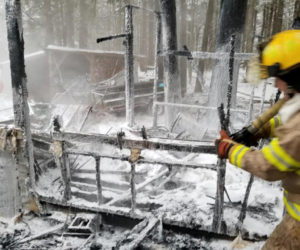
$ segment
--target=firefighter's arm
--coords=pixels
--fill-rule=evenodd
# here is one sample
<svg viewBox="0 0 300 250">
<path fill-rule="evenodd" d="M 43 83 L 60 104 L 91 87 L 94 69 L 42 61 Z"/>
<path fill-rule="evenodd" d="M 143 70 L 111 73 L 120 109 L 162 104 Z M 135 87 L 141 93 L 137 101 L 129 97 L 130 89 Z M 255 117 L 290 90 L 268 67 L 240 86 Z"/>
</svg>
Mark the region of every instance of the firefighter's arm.
<svg viewBox="0 0 300 250">
<path fill-rule="evenodd" d="M 248 127 L 245 127 L 239 131 L 231 135 L 231 138 L 235 141 L 248 146 L 256 146 L 259 140 L 263 138 L 265 139 L 274 137 L 275 136 L 274 132 L 277 127 L 281 125 L 280 118 L 279 116 L 276 116 L 272 118 L 267 122 L 254 134 L 253 134 L 249 131 Z"/>
<path fill-rule="evenodd" d="M 279 180 L 285 178 L 286 172 L 280 170 L 269 160 L 267 160 L 265 155 L 262 150 L 255 150 L 224 137 L 223 138 L 221 134 L 221 138 L 215 142 L 216 144 L 218 156 L 223 159 L 227 159 L 228 157 L 230 163 L 255 175 L 261 178 L 266 180 L 273 181 Z"/>
<path fill-rule="evenodd" d="M 279 116 L 276 116 L 272 118 L 257 132 L 256 136 L 258 139 L 265 138 L 263 139 L 271 138 L 275 137 L 275 128 L 279 127 L 281 124 L 282 126 L 281 121 Z"/>
<path fill-rule="evenodd" d="M 229 152 L 228 157 L 230 163 L 238 167 L 251 173 L 256 176 L 269 181 L 275 181 L 280 180 L 286 177 L 287 173 L 279 170 L 269 161 L 265 157 L 262 150 L 255 150 L 250 148 L 243 145 L 236 145 L 238 146 L 233 146 Z"/>
</svg>

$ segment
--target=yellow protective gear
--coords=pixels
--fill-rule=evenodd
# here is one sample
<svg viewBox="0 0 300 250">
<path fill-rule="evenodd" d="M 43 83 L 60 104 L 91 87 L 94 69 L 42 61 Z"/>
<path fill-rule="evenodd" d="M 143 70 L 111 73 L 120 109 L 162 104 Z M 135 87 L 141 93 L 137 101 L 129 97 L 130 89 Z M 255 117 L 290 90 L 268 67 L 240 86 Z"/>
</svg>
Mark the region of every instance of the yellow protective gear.
<svg viewBox="0 0 300 250">
<path fill-rule="evenodd" d="M 264 79 L 270 77 L 283 75 L 300 66 L 300 30 L 288 30 L 281 32 L 274 35 L 269 42 L 264 43 L 260 47 L 261 77 Z"/>
</svg>

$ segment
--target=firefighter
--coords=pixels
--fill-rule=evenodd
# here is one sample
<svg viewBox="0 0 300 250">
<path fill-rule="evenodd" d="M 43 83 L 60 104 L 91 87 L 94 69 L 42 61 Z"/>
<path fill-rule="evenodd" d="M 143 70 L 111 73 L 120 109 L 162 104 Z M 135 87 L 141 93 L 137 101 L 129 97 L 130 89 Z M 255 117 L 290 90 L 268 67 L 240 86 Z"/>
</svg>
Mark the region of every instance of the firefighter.
<svg viewBox="0 0 300 250">
<path fill-rule="evenodd" d="M 273 36 L 271 40 L 265 43 L 261 47 L 259 59 L 261 78 L 275 77 L 275 87 L 279 89 L 285 96 L 288 99 L 280 109 L 278 115 L 280 116 L 272 119 L 261 129 L 259 133 L 251 136 L 252 145 L 261 137 L 272 137 L 271 142 L 260 150 L 252 148 L 232 140 L 225 131 L 221 131 L 221 138 L 216 141 L 218 156 L 223 159 L 229 159 L 230 163 L 263 179 L 270 181 L 276 181 L 281 180 L 284 191 L 283 198 L 286 212 L 282 220 L 272 233 L 264 245 L 262 249 L 282 250 L 285 249 L 300 249 L 300 29 L 296 30 L 289 30 L 281 32 Z M 249 139 L 249 132 L 247 136 Z"/>
</svg>

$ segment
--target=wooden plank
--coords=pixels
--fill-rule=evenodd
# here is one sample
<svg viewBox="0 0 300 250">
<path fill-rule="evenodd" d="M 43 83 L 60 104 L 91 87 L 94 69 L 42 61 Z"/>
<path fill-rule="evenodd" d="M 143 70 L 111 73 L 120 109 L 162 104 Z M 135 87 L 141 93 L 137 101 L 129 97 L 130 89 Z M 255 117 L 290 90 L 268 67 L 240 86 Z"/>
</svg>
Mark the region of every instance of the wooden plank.
<svg viewBox="0 0 300 250">
<path fill-rule="evenodd" d="M 99 206 L 101 203 L 102 205 L 103 198 L 102 194 L 102 190 L 100 174 L 100 157 L 96 157 L 95 160 L 96 176 L 97 192 L 97 198 Z"/>
<path fill-rule="evenodd" d="M 183 152 L 204 153 L 215 154 L 216 152 L 215 145 L 211 142 L 188 141 L 176 140 L 164 139 L 160 139 L 154 138 L 146 140 L 140 139 L 128 139 L 124 138 L 122 141 L 123 148 L 137 148 L 142 149 L 165 150 L 171 150 Z M 111 136 L 99 134 L 88 134 L 67 132 L 59 133 L 54 131 L 53 136 L 54 140 L 66 141 L 71 143 L 75 142 L 84 143 L 103 143 L 112 145 L 119 146 L 117 138 Z"/>
</svg>

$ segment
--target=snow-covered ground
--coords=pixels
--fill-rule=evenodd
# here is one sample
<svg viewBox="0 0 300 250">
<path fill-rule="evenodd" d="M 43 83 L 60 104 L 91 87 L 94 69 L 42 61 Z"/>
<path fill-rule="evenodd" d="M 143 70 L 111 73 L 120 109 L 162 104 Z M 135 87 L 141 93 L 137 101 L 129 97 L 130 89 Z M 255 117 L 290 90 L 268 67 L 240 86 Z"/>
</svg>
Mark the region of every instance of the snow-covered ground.
<svg viewBox="0 0 300 250">
<path fill-rule="evenodd" d="M 150 136 L 174 138 L 180 134 L 182 139 L 199 139 L 211 141 L 218 137 L 218 131 L 219 121 L 215 121 L 215 126 L 209 126 L 210 122 L 206 121 L 207 113 L 202 110 L 191 110 L 183 108 L 178 111 L 178 121 L 174 126 L 172 132 L 167 130 L 164 120 L 164 113 L 158 117 L 159 125 L 159 130 L 152 130 L 152 116 L 144 112 L 137 113 L 135 128 L 128 128 L 124 116 L 116 115 L 98 110 L 90 110 L 88 106 L 76 105 L 54 104 L 48 105 L 31 102 L 31 117 L 33 128 L 47 132 L 51 131 L 51 119 L 56 115 L 61 115 L 63 122 L 63 131 L 108 134 L 114 136 L 120 131 L 125 131 L 125 138 L 140 138 L 140 129 L 145 126 Z M 206 228 L 210 227 L 212 223 L 214 200 L 216 192 L 216 172 L 208 169 L 190 169 L 173 167 L 168 175 L 164 175 L 137 192 L 137 213 L 141 215 L 152 213 L 165 220 L 178 222 L 186 225 Z M 282 190 L 279 183 L 268 183 L 259 179 L 255 179 L 248 202 L 248 208 L 243 227 L 243 233 L 252 238 L 268 236 L 281 219 L 283 211 L 282 196 Z M 67 213 L 52 212 L 49 218 L 38 218 L 31 214 L 24 216 L 21 223 L 14 224 L 9 220 L 0 218 L 0 227 L 3 233 L 1 243 L 22 238 L 27 234 L 31 236 L 42 232 L 67 220 Z M 227 163 L 226 174 L 226 186 L 231 202 L 225 197 L 224 220 L 229 231 L 235 228 L 250 175 Z M 107 201 L 118 198 L 130 190 L 130 165 L 125 162 L 102 159 L 101 164 L 101 176 L 102 180 L 117 188 L 103 188 L 103 194 Z M 151 249 L 230 249 L 233 241 L 202 238 L 194 238 L 190 236 L 175 234 L 170 232 L 165 235 L 165 243 L 151 241 L 151 235 L 143 243 Z M 143 150 L 141 156 L 147 159 L 160 160 L 190 164 L 216 164 L 218 158 L 214 155 L 189 153 Z M 53 168 L 46 168 L 38 183 L 37 192 L 41 195 L 60 199 L 62 195 L 62 184 L 60 178 L 60 170 Z M 69 249 L 78 247 L 85 243 L 80 239 L 55 235 L 45 239 L 33 241 L 21 246 L 28 247 L 42 247 L 44 243 L 47 249 Z M 93 160 L 87 161 L 87 157 L 78 157 L 71 168 L 73 182 L 78 184 L 81 178 L 95 181 L 95 164 Z M 137 164 L 137 185 L 168 170 L 164 165 Z M 77 147 L 114 155 L 130 155 L 130 150 L 89 144 Z M 252 86 L 242 83 L 239 86 L 237 109 L 249 110 L 249 101 L 247 97 L 251 92 Z M 97 207 L 96 199 L 87 199 L 83 196 L 74 195 L 70 201 L 74 206 Z M 1 120 L 8 120 L 13 118 L 10 98 L 3 98 L 0 115 Z M 249 117 L 246 113 L 232 114 L 232 130 L 238 129 L 245 125 Z M 202 105 L 206 103 L 208 97 L 204 94 L 191 94 L 185 99 L 185 103 Z M 102 242 L 103 249 L 109 249 L 119 236 L 108 235 Z M 115 204 L 120 210 L 129 211 L 130 207 L 130 199 L 125 199 Z M 274 88 L 268 84 L 265 100 L 274 99 Z M 259 249 L 264 242 L 252 243 L 244 249 Z M 262 85 L 255 89 L 254 95 L 256 100 L 261 99 Z M 73 193 L 85 194 L 78 186 L 74 185 L 71 189 Z M 254 105 L 254 116 L 259 113 L 260 103 Z M 86 196 L 96 195 L 96 191 L 86 191 Z M 14 239 L 6 238 L 6 233 L 12 234 Z M 86 188 L 95 188 L 92 184 Z"/>
</svg>

